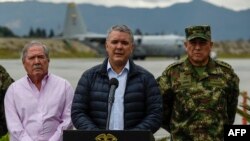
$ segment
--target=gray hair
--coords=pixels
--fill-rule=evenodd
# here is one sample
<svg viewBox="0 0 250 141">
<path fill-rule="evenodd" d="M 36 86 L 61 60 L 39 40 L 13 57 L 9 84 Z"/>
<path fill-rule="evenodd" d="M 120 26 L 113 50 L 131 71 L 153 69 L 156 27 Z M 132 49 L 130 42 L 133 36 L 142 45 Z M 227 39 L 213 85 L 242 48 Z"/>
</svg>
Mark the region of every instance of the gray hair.
<svg viewBox="0 0 250 141">
<path fill-rule="evenodd" d="M 49 56 L 49 50 L 47 46 L 42 43 L 38 41 L 33 40 L 29 42 L 30 43 L 25 44 L 24 48 L 22 50 L 21 58 L 24 63 L 25 57 L 26 59 L 28 49 L 34 46 L 39 46 L 43 48 L 44 52 L 45 55 L 48 60 L 50 59 Z"/>
<path fill-rule="evenodd" d="M 108 30 L 106 40 L 108 40 L 111 32 L 114 31 L 124 32 L 129 34 L 131 42 L 132 42 L 133 45 L 134 43 L 134 39 L 133 34 L 131 30 L 128 26 L 124 25 L 115 25 L 113 26 Z"/>
</svg>

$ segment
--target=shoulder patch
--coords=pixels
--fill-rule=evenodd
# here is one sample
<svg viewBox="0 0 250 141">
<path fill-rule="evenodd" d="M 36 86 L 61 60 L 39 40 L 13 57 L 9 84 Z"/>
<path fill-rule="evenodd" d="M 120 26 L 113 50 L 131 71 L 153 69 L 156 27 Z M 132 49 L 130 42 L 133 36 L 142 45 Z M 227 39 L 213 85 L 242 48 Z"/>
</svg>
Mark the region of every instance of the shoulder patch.
<svg viewBox="0 0 250 141">
<path fill-rule="evenodd" d="M 227 63 L 223 61 L 217 60 L 215 62 L 220 65 L 230 69 L 232 68 L 231 65 L 230 65 Z"/>
<path fill-rule="evenodd" d="M 183 63 L 185 61 L 177 61 L 169 65 L 166 69 L 167 70 L 168 70 L 173 67 L 179 65 Z"/>
</svg>

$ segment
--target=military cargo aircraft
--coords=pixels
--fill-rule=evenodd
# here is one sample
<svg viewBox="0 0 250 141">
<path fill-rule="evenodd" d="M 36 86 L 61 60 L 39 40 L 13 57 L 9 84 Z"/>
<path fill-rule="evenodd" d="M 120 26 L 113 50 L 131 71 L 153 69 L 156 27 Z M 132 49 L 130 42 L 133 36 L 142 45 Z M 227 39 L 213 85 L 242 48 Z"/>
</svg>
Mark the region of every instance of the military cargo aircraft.
<svg viewBox="0 0 250 141">
<path fill-rule="evenodd" d="M 172 34 L 170 35 L 134 35 L 135 43 L 135 47 L 134 52 L 132 57 L 135 59 L 140 59 L 144 60 L 146 57 L 153 56 L 157 56 L 172 57 L 179 58 L 186 53 L 185 50 L 183 43 L 185 37 Z M 104 34 L 92 33 L 88 32 L 82 16 L 74 3 L 69 3 L 68 5 L 64 26 L 63 34 L 63 38 L 68 39 L 76 39 L 81 41 L 100 52 L 100 53 L 105 54 L 105 50 L 104 45 L 105 45 L 106 35 Z"/>
</svg>

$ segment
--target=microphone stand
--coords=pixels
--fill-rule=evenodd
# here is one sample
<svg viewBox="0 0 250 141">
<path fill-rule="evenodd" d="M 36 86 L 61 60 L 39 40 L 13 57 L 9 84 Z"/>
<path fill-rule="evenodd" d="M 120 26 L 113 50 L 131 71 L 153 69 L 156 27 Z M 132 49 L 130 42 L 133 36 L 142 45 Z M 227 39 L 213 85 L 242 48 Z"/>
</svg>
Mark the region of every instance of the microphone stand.
<svg viewBox="0 0 250 141">
<path fill-rule="evenodd" d="M 116 78 L 112 78 L 110 81 L 110 87 L 111 85 L 109 94 L 108 99 L 108 115 L 106 125 L 106 130 L 109 130 L 110 117 L 111 113 L 112 106 L 114 101 L 114 97 L 115 91 L 119 84 L 118 80 Z"/>
<path fill-rule="evenodd" d="M 108 105 L 108 114 L 106 126 L 106 130 L 109 130 L 109 126 L 110 120 L 111 111 L 113 103 L 113 102 L 112 98 L 109 98 Z"/>
</svg>

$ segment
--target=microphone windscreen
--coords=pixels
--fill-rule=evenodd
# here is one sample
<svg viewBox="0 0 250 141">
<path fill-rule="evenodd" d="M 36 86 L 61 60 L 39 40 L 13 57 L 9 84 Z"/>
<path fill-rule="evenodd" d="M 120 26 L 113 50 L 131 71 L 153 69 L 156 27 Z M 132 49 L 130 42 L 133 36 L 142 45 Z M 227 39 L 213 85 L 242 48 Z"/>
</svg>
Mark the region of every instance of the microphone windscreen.
<svg viewBox="0 0 250 141">
<path fill-rule="evenodd" d="M 119 84 L 118 80 L 115 78 L 111 78 L 109 82 L 110 87 L 111 85 L 115 85 L 116 87 L 117 88 Z"/>
</svg>

